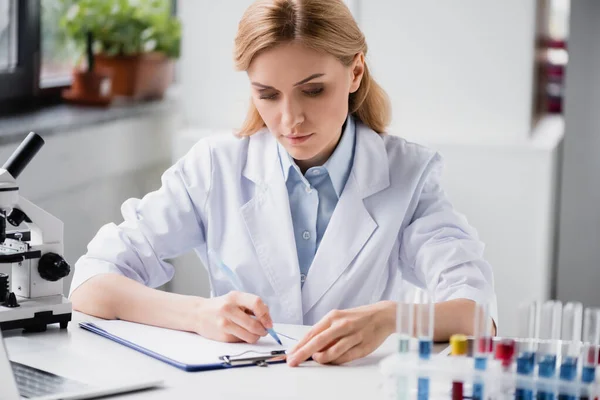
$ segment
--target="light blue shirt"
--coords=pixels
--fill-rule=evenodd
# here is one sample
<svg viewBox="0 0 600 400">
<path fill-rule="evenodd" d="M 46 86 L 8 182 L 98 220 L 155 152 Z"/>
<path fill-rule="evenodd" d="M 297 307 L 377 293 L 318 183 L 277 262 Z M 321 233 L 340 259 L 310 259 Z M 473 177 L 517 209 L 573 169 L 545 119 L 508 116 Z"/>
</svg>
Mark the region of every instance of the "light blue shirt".
<svg viewBox="0 0 600 400">
<path fill-rule="evenodd" d="M 309 168 L 304 175 L 293 159 L 280 143 L 278 147 L 280 160 L 289 197 L 290 208 L 301 275 L 301 281 L 303 285 L 320 243 L 349 176 L 353 162 L 355 142 L 355 123 L 350 115 L 346 120 L 344 130 L 336 149 L 324 165 Z"/>
</svg>

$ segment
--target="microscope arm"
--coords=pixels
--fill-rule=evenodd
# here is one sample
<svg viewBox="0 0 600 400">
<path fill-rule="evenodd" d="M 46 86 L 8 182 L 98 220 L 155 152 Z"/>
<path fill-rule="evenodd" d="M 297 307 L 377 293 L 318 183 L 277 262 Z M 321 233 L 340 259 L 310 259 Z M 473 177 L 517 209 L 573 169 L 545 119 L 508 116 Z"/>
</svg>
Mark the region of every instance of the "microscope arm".
<svg viewBox="0 0 600 400">
<path fill-rule="evenodd" d="M 33 223 L 24 222 L 30 230 L 31 234 L 30 245 L 38 245 L 47 244 L 60 245 L 60 253 L 62 253 L 62 245 L 64 226 L 63 222 L 54 216 L 32 203 L 28 200 L 21 196 L 20 195 L 18 204 L 13 207 L 22 210 Z"/>
</svg>

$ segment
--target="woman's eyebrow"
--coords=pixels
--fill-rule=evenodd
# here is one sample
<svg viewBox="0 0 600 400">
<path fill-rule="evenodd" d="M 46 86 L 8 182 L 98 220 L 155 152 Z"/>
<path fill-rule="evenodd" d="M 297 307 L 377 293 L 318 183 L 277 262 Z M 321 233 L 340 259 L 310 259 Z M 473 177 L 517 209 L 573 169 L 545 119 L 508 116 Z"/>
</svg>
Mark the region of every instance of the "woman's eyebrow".
<svg viewBox="0 0 600 400">
<path fill-rule="evenodd" d="M 271 86 L 269 86 L 256 82 L 251 82 L 253 86 L 256 86 L 261 88 L 262 89 L 275 89 Z"/>
<path fill-rule="evenodd" d="M 324 73 L 315 73 L 317 74 L 313 74 L 306 78 L 294 84 L 294 86 L 298 86 L 316 78 L 321 77 L 325 75 Z"/>
<path fill-rule="evenodd" d="M 314 79 L 321 77 L 325 75 L 324 73 L 315 73 L 304 79 L 303 79 L 292 86 L 298 86 L 308 82 Z M 256 82 L 251 82 L 252 85 L 258 87 L 262 89 L 275 89 L 274 87 L 266 85 Z"/>
</svg>

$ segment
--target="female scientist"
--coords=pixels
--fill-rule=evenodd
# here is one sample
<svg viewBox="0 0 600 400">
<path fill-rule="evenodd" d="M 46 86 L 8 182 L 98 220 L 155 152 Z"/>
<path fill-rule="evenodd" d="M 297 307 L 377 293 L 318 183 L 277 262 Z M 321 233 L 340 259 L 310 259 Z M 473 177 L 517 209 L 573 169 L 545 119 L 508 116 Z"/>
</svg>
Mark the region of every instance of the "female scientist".
<svg viewBox="0 0 600 400">
<path fill-rule="evenodd" d="M 161 188 L 139 199 L 129 199 L 122 205 L 123 223 L 103 225 L 76 265 L 70 294 L 75 310 L 109 319 L 115 318 L 193 332 L 214 340 L 256 342 L 274 322 L 315 325 L 290 353 L 288 364 L 295 366 L 310 357 L 321 363 L 344 363 L 371 353 L 395 328 L 395 304 L 403 279 L 428 290 L 435 298 L 435 340 L 446 340 L 453 332 L 471 333 L 476 302 L 486 302 L 496 309 L 492 269 L 483 258 L 483 245 L 464 217 L 455 211 L 440 185 L 441 157 L 433 151 L 384 132 L 391 118 L 388 97 L 370 74 L 365 59 L 367 44 L 350 12 L 341 0 L 268 0 L 253 2 L 241 19 L 235 41 L 235 65 L 248 74 L 252 95 L 248 115 L 239 133 L 202 139 L 182 158 L 163 174 Z M 175 269 L 165 261 L 194 249 L 210 275 L 212 298 L 202 298 L 169 293 L 153 289 L 171 280 Z M 244 289 L 238 292 L 209 252 L 218 256 L 238 277 Z"/>
</svg>

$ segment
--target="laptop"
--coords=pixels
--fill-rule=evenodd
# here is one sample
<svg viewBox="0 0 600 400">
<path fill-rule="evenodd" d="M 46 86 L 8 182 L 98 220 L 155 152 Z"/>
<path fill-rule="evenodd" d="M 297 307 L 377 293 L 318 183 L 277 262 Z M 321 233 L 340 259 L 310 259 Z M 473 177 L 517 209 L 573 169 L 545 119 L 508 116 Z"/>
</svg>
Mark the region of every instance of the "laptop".
<svg viewBox="0 0 600 400">
<path fill-rule="evenodd" d="M 83 399 L 129 392 L 158 386 L 162 384 L 162 380 L 151 379 L 123 382 L 112 385 L 108 384 L 95 385 L 91 382 L 82 382 L 9 360 L 1 330 L 0 333 L 0 382 L 0 400 L 7 400 L 27 399 L 44 400 L 75 399 Z"/>
</svg>

